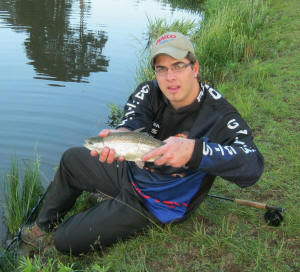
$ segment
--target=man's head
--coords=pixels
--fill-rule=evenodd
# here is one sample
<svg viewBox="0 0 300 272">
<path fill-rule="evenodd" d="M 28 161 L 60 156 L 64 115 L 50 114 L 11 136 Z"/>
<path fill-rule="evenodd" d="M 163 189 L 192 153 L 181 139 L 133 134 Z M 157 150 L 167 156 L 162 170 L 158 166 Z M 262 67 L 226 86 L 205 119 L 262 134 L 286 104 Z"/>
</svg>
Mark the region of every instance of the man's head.
<svg viewBox="0 0 300 272">
<path fill-rule="evenodd" d="M 175 59 L 183 59 L 187 57 L 188 53 L 195 55 L 194 50 L 192 43 L 181 33 L 177 32 L 167 32 L 160 36 L 154 43 L 152 47 L 151 54 L 151 64 L 154 69 L 155 60 L 158 55 L 163 54 L 168 55 L 174 58 Z"/>
<path fill-rule="evenodd" d="M 194 54 L 194 49 L 191 43 L 183 34 L 176 32 L 168 32 L 159 37 L 154 44 L 151 51 L 151 64 L 154 70 L 160 88 L 163 94 L 165 95 L 172 105 L 176 109 L 189 105 L 195 100 L 199 93 L 198 73 L 199 69 L 199 64 Z"/>
</svg>

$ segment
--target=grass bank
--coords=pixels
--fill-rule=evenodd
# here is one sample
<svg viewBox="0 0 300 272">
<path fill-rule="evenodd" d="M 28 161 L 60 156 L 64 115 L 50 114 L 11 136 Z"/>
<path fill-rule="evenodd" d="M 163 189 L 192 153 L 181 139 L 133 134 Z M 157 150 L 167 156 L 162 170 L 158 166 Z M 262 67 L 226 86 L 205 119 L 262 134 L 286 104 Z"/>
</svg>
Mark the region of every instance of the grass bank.
<svg viewBox="0 0 300 272">
<path fill-rule="evenodd" d="M 219 178 L 212 187 L 212 193 L 264 202 L 277 206 L 285 207 L 284 220 L 280 227 L 270 227 L 263 220 L 264 211 L 213 199 L 206 199 L 189 220 L 179 225 L 170 225 L 161 230 L 154 227 L 148 230 L 144 234 L 125 242 L 121 242 L 100 252 L 93 252 L 83 257 L 63 256 L 53 250 L 32 260 L 21 258 L 17 271 L 201 271 L 255 271 L 259 272 L 280 271 L 299 271 L 300 241 L 299 171 L 300 167 L 299 118 L 300 62 L 299 54 L 300 40 L 300 2 L 296 0 L 281 0 L 263 1 L 247 0 L 235 1 L 207 0 L 205 31 L 196 27 L 196 31 L 190 30 L 188 34 L 193 37 L 201 67 L 201 74 L 204 80 L 211 82 L 228 100 L 236 106 L 252 128 L 258 146 L 265 158 L 265 171 L 260 181 L 255 185 L 246 189 L 241 189 Z M 223 22 L 229 22 L 232 15 L 237 24 L 228 25 Z M 253 13 L 249 12 L 244 8 L 253 4 Z M 219 22 L 221 13 L 225 21 Z M 141 65 L 141 69 L 148 73 L 147 69 Z M 210 62 L 210 58 L 214 58 L 214 62 Z M 231 14 L 227 17 L 226 10 Z"/>
</svg>

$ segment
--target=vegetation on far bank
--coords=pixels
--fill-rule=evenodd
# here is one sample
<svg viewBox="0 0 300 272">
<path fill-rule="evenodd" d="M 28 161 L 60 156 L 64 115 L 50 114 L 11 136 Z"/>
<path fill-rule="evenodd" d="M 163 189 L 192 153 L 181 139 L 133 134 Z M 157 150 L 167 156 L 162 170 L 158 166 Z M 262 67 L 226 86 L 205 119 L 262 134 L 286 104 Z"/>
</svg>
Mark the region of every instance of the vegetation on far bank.
<svg viewBox="0 0 300 272">
<path fill-rule="evenodd" d="M 178 30 L 190 36 L 195 44 L 197 57 L 200 61 L 201 75 L 204 80 L 214 85 L 240 112 L 253 130 L 255 141 L 265 158 L 265 171 L 260 181 L 252 187 L 241 189 L 236 186 L 218 178 L 211 191 L 216 194 L 264 202 L 286 208 L 281 226 L 277 227 L 269 227 L 263 220 L 264 211 L 213 199 L 206 199 L 191 217 L 184 223 L 166 226 L 163 230 L 153 227 L 131 240 L 119 243 L 100 252 L 93 252 L 81 257 L 64 256 L 54 250 L 43 254 L 38 254 L 32 259 L 22 257 L 13 265 L 16 271 L 179 271 L 249 271 L 253 272 L 286 271 L 299 271 L 300 242 L 299 183 L 300 158 L 299 121 L 300 60 L 299 56 L 300 38 L 300 2 L 296 0 L 285 1 L 281 0 L 266 1 L 254 0 L 205 0 L 205 17 L 199 30 L 199 24 L 191 22 L 176 22 L 169 24 L 161 18 L 149 23 L 149 40 L 168 30 Z M 142 62 L 137 74 L 139 80 L 151 78 L 153 75 L 146 62 Z M 118 108 L 111 107 L 118 114 Z"/>
</svg>

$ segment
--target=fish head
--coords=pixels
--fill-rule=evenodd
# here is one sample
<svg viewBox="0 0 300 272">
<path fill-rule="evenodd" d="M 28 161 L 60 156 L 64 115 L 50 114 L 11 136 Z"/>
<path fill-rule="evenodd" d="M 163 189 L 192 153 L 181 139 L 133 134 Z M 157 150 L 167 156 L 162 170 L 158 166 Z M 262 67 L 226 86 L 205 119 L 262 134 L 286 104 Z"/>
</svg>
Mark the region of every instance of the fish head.
<svg viewBox="0 0 300 272">
<path fill-rule="evenodd" d="M 98 153 L 101 152 L 104 147 L 104 142 L 102 138 L 100 137 L 92 137 L 85 140 L 85 142 L 84 147 L 88 148 L 90 150 L 96 150 Z"/>
</svg>

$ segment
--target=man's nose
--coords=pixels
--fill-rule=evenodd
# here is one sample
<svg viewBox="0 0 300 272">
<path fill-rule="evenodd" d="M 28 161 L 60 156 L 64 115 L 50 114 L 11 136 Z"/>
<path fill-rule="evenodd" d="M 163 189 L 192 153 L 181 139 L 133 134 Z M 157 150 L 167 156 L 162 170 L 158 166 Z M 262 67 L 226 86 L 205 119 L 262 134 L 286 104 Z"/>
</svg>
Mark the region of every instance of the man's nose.
<svg viewBox="0 0 300 272">
<path fill-rule="evenodd" d="M 167 75 L 166 76 L 167 80 L 171 80 L 175 78 L 176 75 L 174 71 L 170 68 L 167 70 Z"/>
</svg>

